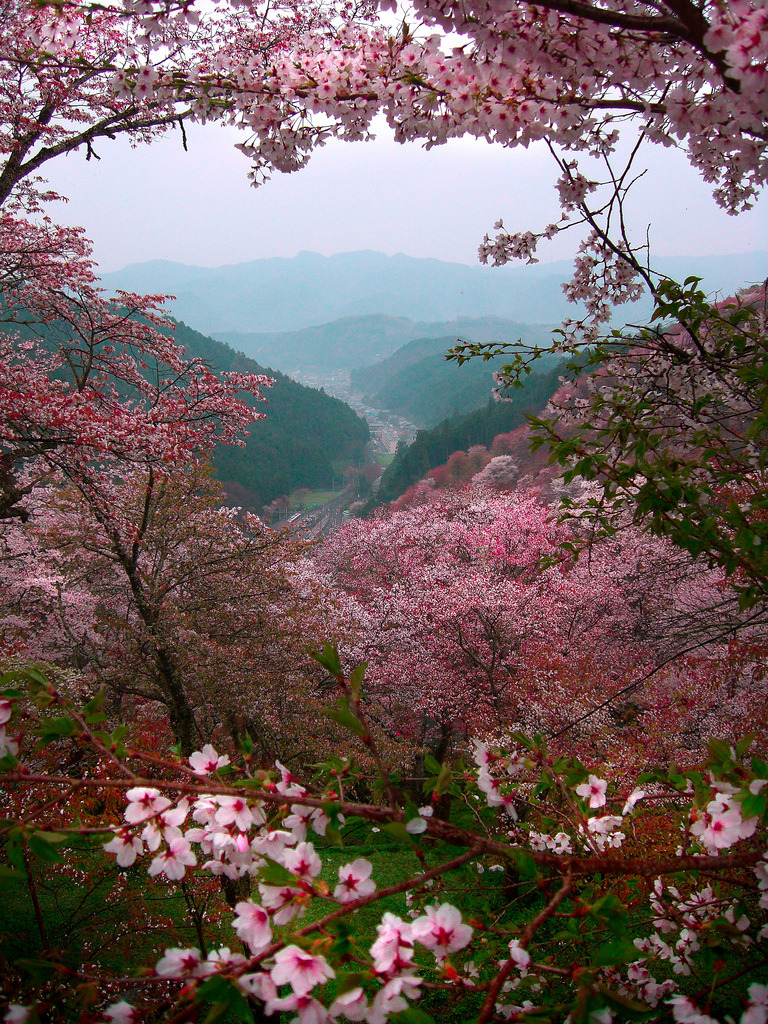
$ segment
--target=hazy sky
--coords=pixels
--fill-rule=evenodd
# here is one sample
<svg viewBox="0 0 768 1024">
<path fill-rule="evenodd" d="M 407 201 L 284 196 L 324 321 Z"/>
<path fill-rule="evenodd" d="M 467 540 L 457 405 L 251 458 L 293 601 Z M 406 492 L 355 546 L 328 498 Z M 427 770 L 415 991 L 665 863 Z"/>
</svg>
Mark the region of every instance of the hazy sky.
<svg viewBox="0 0 768 1024">
<path fill-rule="evenodd" d="M 101 159 L 88 162 L 80 152 L 51 162 L 45 172 L 52 187 L 70 198 L 68 205 L 51 210 L 60 222 L 83 225 L 95 245 L 95 256 L 105 271 L 156 258 L 204 266 L 215 266 L 311 250 L 326 255 L 362 248 L 474 264 L 479 242 L 500 216 L 508 229 L 541 228 L 557 216 L 552 159 L 544 148 L 508 150 L 472 140 L 461 140 L 427 151 L 417 145 L 398 145 L 383 133 L 374 143 L 331 143 L 317 153 L 302 172 L 277 176 L 257 190 L 247 184 L 247 159 L 232 147 L 238 134 L 224 128 L 192 125 L 188 130 L 189 152 L 184 152 L 178 130 L 150 146 L 131 147 L 125 140 L 104 141 L 95 148 Z M 642 234 L 650 222 L 653 249 L 658 255 L 727 254 L 768 248 L 768 201 L 765 196 L 754 210 L 735 219 L 719 212 L 709 192 L 680 153 L 649 146 L 651 171 L 635 189 L 630 222 Z M 541 251 L 542 259 L 558 259 L 571 254 L 577 239 L 566 235 Z"/>
</svg>

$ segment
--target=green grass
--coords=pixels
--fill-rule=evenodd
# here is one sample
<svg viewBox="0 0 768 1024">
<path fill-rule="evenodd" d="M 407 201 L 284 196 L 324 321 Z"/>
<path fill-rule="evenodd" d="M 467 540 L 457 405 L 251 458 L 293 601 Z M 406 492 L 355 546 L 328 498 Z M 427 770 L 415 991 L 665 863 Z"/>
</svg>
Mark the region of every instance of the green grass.
<svg viewBox="0 0 768 1024">
<path fill-rule="evenodd" d="M 390 465 L 394 459 L 395 453 L 390 452 L 384 453 L 376 453 L 376 459 L 384 468 Z"/>
<path fill-rule="evenodd" d="M 304 509 L 311 509 L 314 504 L 322 505 L 327 503 L 340 496 L 343 492 L 340 490 L 316 490 L 308 493 L 303 499 L 303 505 Z M 298 502 L 295 495 L 291 495 L 290 500 L 293 507 L 298 509 Z"/>
<path fill-rule="evenodd" d="M 86 962 L 98 963 L 105 969 L 123 973 L 156 959 L 163 943 L 194 947 L 199 945 L 180 887 L 148 878 L 144 862 L 124 871 L 97 854 L 89 853 L 67 865 L 34 864 L 35 885 L 49 951 L 67 965 L 76 968 Z M 8 963 L 47 956 L 45 944 L 36 919 L 28 886 L 23 880 L 3 884 L 3 909 L 0 930 L 0 958 Z M 207 938 L 211 947 L 221 944 L 220 928 L 208 928 Z"/>
<path fill-rule="evenodd" d="M 385 833 L 365 836 L 358 845 L 351 842 L 342 849 L 326 846 L 317 836 L 312 839 L 323 860 L 322 878 L 331 892 L 337 883 L 339 867 L 362 856 L 372 863 L 372 876 L 380 892 L 426 870 L 413 849 L 398 843 Z M 342 933 L 342 941 L 351 941 L 349 971 L 366 971 L 356 960 L 368 961 L 368 952 L 377 936 L 376 928 L 386 911 L 409 921 L 409 906 L 404 892 L 385 897 L 356 911 L 347 924 L 348 933 Z M 497 903 L 497 878 L 480 877 L 474 868 L 466 866 L 451 873 L 424 890 L 425 904 L 452 902 L 463 908 L 465 920 L 470 914 L 469 909 L 479 897 L 479 904 Z M 483 996 L 461 990 L 427 990 L 415 1004 L 441 1024 L 466 1024 L 477 1017 Z M 464 851 L 443 848 L 438 852 L 429 842 L 421 848 L 428 869 Z M 413 966 L 424 969 L 424 978 L 432 977 L 435 961 L 431 952 L 417 945 Z M 321 918 L 334 909 L 333 905 L 316 902 L 303 920 L 307 922 Z M 328 1004 L 333 999 L 338 983 L 338 979 L 326 987 L 323 998 Z M 466 958 L 460 951 L 452 959 L 459 969 Z M 376 986 L 372 986 L 369 996 L 375 995 Z"/>
</svg>

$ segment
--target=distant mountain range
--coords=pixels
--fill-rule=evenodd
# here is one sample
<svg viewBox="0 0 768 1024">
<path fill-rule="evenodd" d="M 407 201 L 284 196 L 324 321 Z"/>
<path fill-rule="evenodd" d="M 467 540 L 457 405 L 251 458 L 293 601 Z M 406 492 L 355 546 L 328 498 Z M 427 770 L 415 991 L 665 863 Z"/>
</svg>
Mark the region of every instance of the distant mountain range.
<svg viewBox="0 0 768 1024">
<path fill-rule="evenodd" d="M 531 266 L 483 267 L 365 251 L 326 257 L 306 251 L 291 259 L 273 258 L 215 268 L 204 268 L 162 261 L 138 264 L 102 276 L 104 287 L 149 293 L 165 293 L 177 296 L 168 306 L 171 314 L 205 333 L 246 346 L 231 332 L 259 337 L 265 346 L 276 345 L 275 334 L 301 331 L 334 321 L 377 315 L 425 322 L 494 316 L 529 324 L 558 322 L 576 311 L 565 299 L 560 286 L 571 274 L 570 260 Z M 680 280 L 692 274 L 702 277 L 706 289 L 729 294 L 742 285 L 768 277 L 768 251 L 744 255 L 658 259 L 656 268 Z M 650 304 L 643 300 L 627 310 L 627 321 L 636 322 L 646 315 Z M 385 357 L 406 341 L 428 335 L 422 330 L 375 354 L 369 363 Z M 269 353 L 248 346 L 248 353 L 262 359 Z M 285 362 L 271 364 L 287 369 Z"/>
<path fill-rule="evenodd" d="M 309 367 L 349 370 L 371 366 L 389 358 L 405 346 L 410 346 L 415 340 L 440 339 L 439 348 L 444 353 L 458 338 L 479 342 L 497 341 L 516 342 L 523 332 L 528 335 L 533 331 L 544 342 L 556 325 L 532 326 L 496 317 L 458 318 L 452 321 L 416 322 L 406 318 L 377 314 L 349 317 L 298 331 L 268 334 L 253 334 L 241 332 L 219 332 L 222 340 L 261 362 L 288 373 Z"/>
</svg>

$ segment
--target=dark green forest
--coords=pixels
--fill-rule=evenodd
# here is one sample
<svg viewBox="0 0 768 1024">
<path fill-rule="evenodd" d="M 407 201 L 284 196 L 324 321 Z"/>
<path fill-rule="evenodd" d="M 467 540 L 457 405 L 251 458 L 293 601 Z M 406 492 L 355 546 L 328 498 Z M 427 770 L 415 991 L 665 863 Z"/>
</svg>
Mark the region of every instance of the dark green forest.
<svg viewBox="0 0 768 1024">
<path fill-rule="evenodd" d="M 466 450 L 474 445 L 489 446 L 497 434 L 510 432 L 524 424 L 527 416 L 539 412 L 558 388 L 566 364 L 561 362 L 547 372 L 532 374 L 524 381 L 521 387 L 509 393 L 504 401 L 489 400 L 487 405 L 470 413 L 451 417 L 430 430 L 420 430 L 411 446 L 398 446 L 393 462 L 384 471 L 376 497 L 370 507 L 395 500 L 433 468 L 444 463 L 455 451 Z"/>
<path fill-rule="evenodd" d="M 265 374 L 275 379 L 274 386 L 266 391 L 267 402 L 251 402 L 266 413 L 266 418 L 254 424 L 244 447 L 219 446 L 214 453 L 214 465 L 218 478 L 226 485 L 233 483 L 251 492 L 248 497 L 254 506 L 264 504 L 276 496 L 303 487 L 329 487 L 340 465 L 356 462 L 370 436 L 368 425 L 343 402 L 322 392 L 305 386 L 274 370 L 262 367 L 253 360 L 223 343 L 196 332 L 183 323 L 178 323 L 174 336 L 176 342 L 184 347 L 188 355 L 198 356 L 220 371 Z"/>
</svg>

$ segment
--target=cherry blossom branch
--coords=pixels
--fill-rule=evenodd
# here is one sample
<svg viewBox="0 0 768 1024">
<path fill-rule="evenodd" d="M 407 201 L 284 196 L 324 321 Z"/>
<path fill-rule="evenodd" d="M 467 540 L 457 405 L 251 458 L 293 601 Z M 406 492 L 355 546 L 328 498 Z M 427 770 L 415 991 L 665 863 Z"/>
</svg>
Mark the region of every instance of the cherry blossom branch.
<svg viewBox="0 0 768 1024">
<path fill-rule="evenodd" d="M 471 848 L 477 847 L 483 852 L 514 860 L 522 850 L 537 866 L 551 868 L 560 874 L 571 871 L 574 877 L 585 876 L 601 873 L 605 875 L 635 875 L 649 877 L 689 870 L 693 871 L 752 866 L 760 861 L 762 854 L 758 851 L 732 853 L 645 857 L 625 857 L 606 852 L 596 856 L 586 857 L 553 854 L 504 843 L 468 832 L 439 819 L 426 818 L 424 834 L 453 844 Z M 203 785 L 135 777 L 131 779 L 92 779 L 12 771 L 3 775 L 4 784 L 26 787 L 44 784 L 86 789 L 126 790 L 136 788 L 156 788 L 186 796 L 222 795 L 243 797 L 245 789 L 216 784 L 209 780 Z M 340 803 L 336 800 L 304 796 L 287 796 L 272 791 L 248 787 L 246 791 L 249 799 L 276 806 L 293 804 L 320 809 L 335 809 L 348 816 L 354 816 L 378 823 L 404 822 L 404 812 L 376 805 L 353 803 Z M 76 826 L 60 830 L 79 834 L 82 830 Z"/>
</svg>

